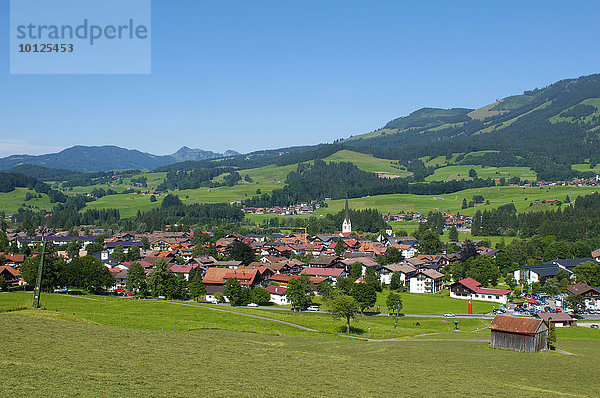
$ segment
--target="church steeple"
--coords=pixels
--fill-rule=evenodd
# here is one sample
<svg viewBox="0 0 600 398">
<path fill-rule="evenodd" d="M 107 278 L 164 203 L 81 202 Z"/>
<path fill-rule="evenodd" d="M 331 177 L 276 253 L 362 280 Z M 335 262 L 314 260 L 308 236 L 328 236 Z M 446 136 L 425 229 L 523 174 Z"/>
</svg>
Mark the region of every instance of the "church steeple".
<svg viewBox="0 0 600 398">
<path fill-rule="evenodd" d="M 345 217 L 342 226 L 342 233 L 350 233 L 352 232 L 350 216 L 349 212 L 349 208 L 348 199 L 346 195 L 345 210 Z"/>
</svg>

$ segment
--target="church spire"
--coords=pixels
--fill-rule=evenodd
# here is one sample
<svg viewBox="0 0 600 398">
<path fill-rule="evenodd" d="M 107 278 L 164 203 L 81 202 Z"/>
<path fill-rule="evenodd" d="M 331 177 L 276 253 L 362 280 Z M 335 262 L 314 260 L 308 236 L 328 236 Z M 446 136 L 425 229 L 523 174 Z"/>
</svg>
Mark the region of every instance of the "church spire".
<svg viewBox="0 0 600 398">
<path fill-rule="evenodd" d="M 345 217 L 342 226 L 342 232 L 344 233 L 348 233 L 352 232 L 350 216 L 349 209 L 348 198 L 346 194 L 345 211 Z"/>
</svg>

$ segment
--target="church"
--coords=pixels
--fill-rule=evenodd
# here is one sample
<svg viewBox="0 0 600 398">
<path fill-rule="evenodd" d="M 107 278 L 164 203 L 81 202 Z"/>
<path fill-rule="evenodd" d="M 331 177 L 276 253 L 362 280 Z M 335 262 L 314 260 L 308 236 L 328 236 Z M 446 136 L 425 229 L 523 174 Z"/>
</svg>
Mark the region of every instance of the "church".
<svg viewBox="0 0 600 398">
<path fill-rule="evenodd" d="M 342 226 L 342 234 L 349 234 L 352 232 L 352 228 L 351 223 L 349 211 L 348 199 L 346 197 L 345 210 L 345 217 Z"/>
</svg>

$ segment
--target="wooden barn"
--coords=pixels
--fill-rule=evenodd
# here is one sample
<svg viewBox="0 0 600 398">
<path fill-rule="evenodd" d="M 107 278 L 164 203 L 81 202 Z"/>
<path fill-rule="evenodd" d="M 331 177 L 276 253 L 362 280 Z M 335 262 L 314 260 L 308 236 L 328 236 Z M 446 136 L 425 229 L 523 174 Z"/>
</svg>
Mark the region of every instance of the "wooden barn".
<svg viewBox="0 0 600 398">
<path fill-rule="evenodd" d="M 542 319 L 516 317 L 501 315 L 497 315 L 491 323 L 489 327 L 491 331 L 491 339 L 490 343 L 492 348 L 496 348 L 524 352 L 537 352 L 547 348 L 548 326 Z"/>
</svg>

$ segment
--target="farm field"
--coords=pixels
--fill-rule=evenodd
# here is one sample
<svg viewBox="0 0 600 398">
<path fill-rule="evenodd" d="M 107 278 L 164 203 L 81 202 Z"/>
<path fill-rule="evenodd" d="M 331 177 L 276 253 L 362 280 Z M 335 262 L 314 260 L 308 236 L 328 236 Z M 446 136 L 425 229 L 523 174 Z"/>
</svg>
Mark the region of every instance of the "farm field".
<svg viewBox="0 0 600 398">
<path fill-rule="evenodd" d="M 372 155 L 346 150 L 341 150 L 322 160 L 329 162 L 350 162 L 356 165 L 361 170 L 374 173 L 384 173 L 401 177 L 406 177 L 412 175 L 412 172 L 407 171 L 402 165 L 400 169 L 393 165 L 391 160 L 377 158 Z"/>
<path fill-rule="evenodd" d="M 0 396 L 7 396 L 148 396 L 388 396 L 392 390 L 403 396 L 523 396 L 532 397 L 554 395 L 599 396 L 600 386 L 596 383 L 581 382 L 581 375 L 593 370 L 600 350 L 600 334 L 565 339 L 559 328 L 558 347 L 578 355 L 572 356 L 555 353 L 520 353 L 489 349 L 488 331 L 472 332 L 481 320 L 459 320 L 460 332 L 450 332 L 451 322 L 441 319 L 421 319 L 421 329 L 436 333 L 398 341 L 369 341 L 304 334 L 296 328 L 291 336 L 285 333 L 262 334 L 253 330 L 260 327 L 259 319 L 247 318 L 252 323 L 242 332 L 239 324 L 229 330 L 201 329 L 186 326 L 206 311 L 216 312 L 162 302 L 149 302 L 150 307 L 135 308 L 141 300 L 136 300 L 131 304 L 73 297 L 58 297 L 46 294 L 41 297 L 61 306 L 58 312 L 48 307 L 46 311 L 26 310 L 0 314 L 0 332 L 4 339 L 3 354 L 0 360 L 4 381 L 0 385 Z M 286 314 L 295 321 L 304 318 L 323 324 L 319 317 L 342 324 L 326 314 Z M 379 323 L 387 329 L 392 329 L 393 317 L 372 317 L 371 326 Z M 0 308 L 5 308 L 16 293 L 0 293 Z M 369 383 L 364 380 L 378 380 L 391 371 L 395 374 L 383 383 Z M 172 312 L 183 319 L 173 332 Z M 97 320 L 83 318 L 84 311 L 96 311 Z M 138 322 L 145 314 L 150 320 L 146 326 Z M 285 366 L 269 366 L 274 357 Z M 226 313 L 230 322 L 243 316 Z M 264 311 L 267 316 L 284 311 Z M 120 310 L 109 315 L 113 306 Z M 243 307 L 244 312 L 260 313 Z M 27 294 L 26 304 L 30 303 L 31 294 Z M 104 323 L 110 318 L 115 325 Z M 217 365 L 218 372 L 211 371 Z"/>
<path fill-rule="evenodd" d="M 456 165 L 452 166 L 447 166 L 436 169 L 433 175 L 426 177 L 425 181 L 435 181 L 466 180 L 473 180 L 469 176 L 469 170 L 474 169 L 477 173 L 478 177 L 484 179 L 490 178 L 495 179 L 506 178 L 507 180 L 512 177 L 518 177 L 522 180 L 532 181 L 537 180 L 536 172 L 527 167 L 496 167 L 469 165 Z"/>
<path fill-rule="evenodd" d="M 420 212 L 426 214 L 430 211 L 448 211 L 454 213 L 459 212 L 466 215 L 474 215 L 477 210 L 491 209 L 507 203 L 514 203 L 518 212 L 524 211 L 529 207 L 530 203 L 536 200 L 555 199 L 564 200 L 568 194 L 573 200 L 580 195 L 586 195 L 596 191 L 596 187 L 567 187 L 563 186 L 531 187 L 501 186 L 503 187 L 492 187 L 471 189 L 444 195 L 429 195 L 393 194 L 359 198 L 349 200 L 349 204 L 352 209 L 376 208 L 384 214 L 402 212 Z M 318 209 L 315 214 L 337 213 L 344 208 L 345 200 L 335 200 L 327 202 L 329 207 Z M 472 208 L 461 209 L 463 199 L 471 200 L 474 195 L 482 195 L 484 199 L 490 201 L 490 205 L 482 204 Z"/>
</svg>

